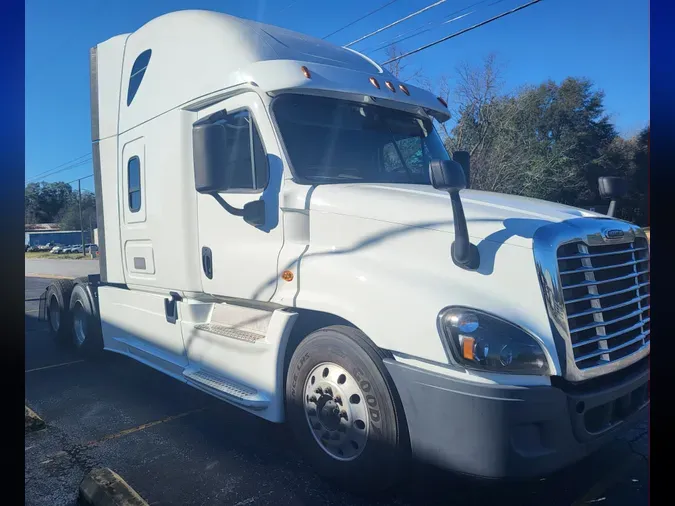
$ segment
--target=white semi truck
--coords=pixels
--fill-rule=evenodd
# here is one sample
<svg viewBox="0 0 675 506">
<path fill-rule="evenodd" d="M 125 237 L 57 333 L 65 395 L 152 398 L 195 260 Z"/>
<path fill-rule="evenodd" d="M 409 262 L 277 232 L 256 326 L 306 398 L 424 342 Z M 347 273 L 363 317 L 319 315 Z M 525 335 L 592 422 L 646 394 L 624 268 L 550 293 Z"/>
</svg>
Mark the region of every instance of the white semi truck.
<svg viewBox="0 0 675 506">
<path fill-rule="evenodd" d="M 489 478 L 540 476 L 574 463 L 640 418 L 649 403 L 649 244 L 640 227 L 597 213 L 532 199 L 466 189 L 469 161 L 464 152 L 449 156 L 432 124 L 450 119 L 446 104 L 427 91 L 402 82 L 363 54 L 280 28 L 208 11 L 181 11 L 157 17 L 133 33 L 116 36 L 91 49 L 91 113 L 101 275 L 74 281 L 54 281 L 43 295 L 45 315 L 55 335 L 83 351 L 101 349 L 123 354 L 269 421 L 290 423 L 301 447 L 319 472 L 353 488 L 381 489 L 393 483 L 411 457 L 454 471 Z"/>
</svg>

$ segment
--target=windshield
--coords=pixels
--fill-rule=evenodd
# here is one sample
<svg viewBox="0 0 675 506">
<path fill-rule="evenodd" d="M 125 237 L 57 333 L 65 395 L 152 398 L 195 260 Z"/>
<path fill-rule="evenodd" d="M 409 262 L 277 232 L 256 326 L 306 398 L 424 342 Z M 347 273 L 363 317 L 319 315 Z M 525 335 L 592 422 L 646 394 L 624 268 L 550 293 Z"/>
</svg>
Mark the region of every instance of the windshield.
<svg viewBox="0 0 675 506">
<path fill-rule="evenodd" d="M 276 98 L 273 108 L 276 120 L 296 177 L 303 181 L 311 183 L 344 183 L 349 182 L 430 184 L 428 169 L 431 159 L 450 159 L 430 120 L 405 112 L 377 106 L 324 97 L 287 94 Z"/>
</svg>

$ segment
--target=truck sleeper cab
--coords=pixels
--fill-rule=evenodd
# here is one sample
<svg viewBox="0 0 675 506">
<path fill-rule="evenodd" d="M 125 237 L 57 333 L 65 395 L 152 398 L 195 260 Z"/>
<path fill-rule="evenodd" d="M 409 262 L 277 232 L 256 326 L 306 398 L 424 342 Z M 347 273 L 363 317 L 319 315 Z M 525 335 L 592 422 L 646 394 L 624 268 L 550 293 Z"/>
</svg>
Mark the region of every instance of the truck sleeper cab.
<svg viewBox="0 0 675 506">
<path fill-rule="evenodd" d="M 134 32 L 113 37 L 91 50 L 92 132 L 100 250 L 100 277 L 51 284 L 41 305 L 55 335 L 83 350 L 103 348 L 132 358 L 265 419 L 291 424 L 299 445 L 322 474 L 352 488 L 374 490 L 392 485 L 411 456 L 454 471 L 489 478 L 528 477 L 546 474 L 581 459 L 642 416 L 648 404 L 649 306 L 649 244 L 639 227 L 600 214 L 538 200 L 465 189 L 467 169 L 450 158 L 432 124 L 450 118 L 446 106 L 429 92 L 402 82 L 360 53 L 283 29 L 208 11 L 181 11 L 156 18 Z"/>
</svg>

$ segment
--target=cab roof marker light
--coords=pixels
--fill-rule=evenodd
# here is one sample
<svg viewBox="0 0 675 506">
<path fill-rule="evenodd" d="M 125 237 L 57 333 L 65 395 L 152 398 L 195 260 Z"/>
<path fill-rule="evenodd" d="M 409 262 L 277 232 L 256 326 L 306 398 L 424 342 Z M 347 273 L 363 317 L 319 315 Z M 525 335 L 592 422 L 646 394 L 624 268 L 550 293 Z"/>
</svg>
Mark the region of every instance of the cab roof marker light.
<svg viewBox="0 0 675 506">
<path fill-rule="evenodd" d="M 307 67 L 302 65 L 301 70 L 303 74 L 307 79 L 311 79 L 311 74 Z"/>
<path fill-rule="evenodd" d="M 385 85 L 391 92 L 396 93 L 396 89 L 390 81 L 385 81 Z"/>
<path fill-rule="evenodd" d="M 402 92 L 408 96 L 410 96 L 410 93 L 407 87 L 403 84 L 399 84 L 399 88 Z"/>
<path fill-rule="evenodd" d="M 441 97 L 437 97 L 438 101 L 446 108 L 448 107 L 448 105 L 446 101 L 442 98 Z"/>
<path fill-rule="evenodd" d="M 372 77 L 370 77 L 369 80 L 372 85 L 378 89 L 380 89 L 380 87 L 379 83 L 376 78 Z"/>
</svg>

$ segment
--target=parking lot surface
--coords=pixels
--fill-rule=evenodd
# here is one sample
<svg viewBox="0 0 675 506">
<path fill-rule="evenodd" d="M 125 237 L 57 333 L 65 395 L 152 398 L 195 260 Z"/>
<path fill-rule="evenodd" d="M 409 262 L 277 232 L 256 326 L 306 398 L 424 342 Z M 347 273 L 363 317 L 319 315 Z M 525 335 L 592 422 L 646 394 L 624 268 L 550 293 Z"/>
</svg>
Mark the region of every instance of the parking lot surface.
<svg viewBox="0 0 675 506">
<path fill-rule="evenodd" d="M 109 467 L 121 475 L 150 505 L 385 505 L 489 505 L 520 506 L 533 505 L 562 506 L 588 504 L 639 506 L 648 504 L 648 441 L 646 420 L 612 444 L 574 466 L 545 479 L 511 484 L 476 482 L 416 464 L 408 478 L 389 494 L 375 499 L 355 496 L 318 478 L 296 450 L 289 430 L 283 425 L 272 424 L 215 399 L 128 358 L 107 353 L 99 358 L 86 360 L 52 342 L 45 323 L 37 321 L 37 301 L 25 302 L 26 318 L 26 404 L 46 422 L 45 429 L 25 435 L 25 504 L 55 506 L 76 504 L 79 483 L 90 468 Z M 36 299 L 50 280 L 26 277 L 25 300 Z"/>
</svg>

